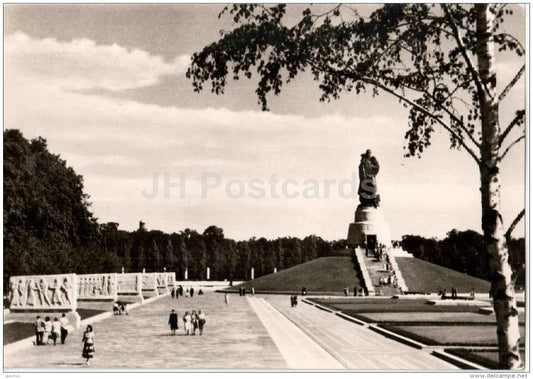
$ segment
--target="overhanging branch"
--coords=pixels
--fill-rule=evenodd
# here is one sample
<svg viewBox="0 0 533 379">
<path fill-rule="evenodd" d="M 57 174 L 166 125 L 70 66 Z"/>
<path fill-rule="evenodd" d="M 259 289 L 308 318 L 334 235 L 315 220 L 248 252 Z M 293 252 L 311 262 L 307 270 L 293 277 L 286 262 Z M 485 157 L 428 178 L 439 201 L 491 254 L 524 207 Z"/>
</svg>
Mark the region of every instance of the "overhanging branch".
<svg viewBox="0 0 533 379">
<path fill-rule="evenodd" d="M 525 118 L 525 110 L 521 110 L 516 112 L 516 116 L 515 117 L 510 123 L 501 135 L 499 139 L 499 146 L 501 147 L 502 144 L 505 139 L 512 129 L 517 125 L 523 122 Z"/>
<path fill-rule="evenodd" d="M 517 215 L 513 221 L 505 234 L 506 241 L 507 240 L 509 240 L 513 231 L 516 226 L 524 216 L 525 214 L 525 209 L 521 209 L 523 210 Z"/>
<path fill-rule="evenodd" d="M 499 101 L 503 100 L 510 90 L 516 83 L 518 81 L 525 71 L 525 65 L 523 65 L 511 81 L 505 88 L 499 96 L 498 99 Z"/>
<path fill-rule="evenodd" d="M 433 119 L 438 123 L 454 137 L 459 143 L 471 156 L 476 162 L 479 166 L 481 163 L 481 161 L 470 147 L 466 143 L 464 139 L 460 136 L 448 125 L 439 117 L 416 103 L 392 90 L 378 82 L 371 79 L 366 78 L 362 79 L 359 79 L 369 84 L 373 85 L 394 96 L 398 98 Z"/>
<path fill-rule="evenodd" d="M 506 149 L 499 159 L 501 160 L 499 161 L 503 160 L 506 155 L 514 145 L 518 143 L 523 139 L 525 138 L 525 134 L 523 135 L 522 135 L 510 144 Z"/>
</svg>

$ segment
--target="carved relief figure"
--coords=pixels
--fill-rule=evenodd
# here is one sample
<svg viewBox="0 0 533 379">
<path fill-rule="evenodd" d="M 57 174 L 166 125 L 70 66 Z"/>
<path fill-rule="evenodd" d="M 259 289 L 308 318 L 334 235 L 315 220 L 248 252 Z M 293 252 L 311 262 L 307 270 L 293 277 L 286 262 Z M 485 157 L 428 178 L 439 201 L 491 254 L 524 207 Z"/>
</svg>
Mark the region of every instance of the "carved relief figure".
<svg viewBox="0 0 533 379">
<path fill-rule="evenodd" d="M 18 289 L 19 296 L 20 298 L 19 305 L 21 306 L 25 306 L 27 301 L 27 299 L 25 296 L 25 295 L 27 292 L 26 284 L 23 280 L 19 280 Z"/>
<path fill-rule="evenodd" d="M 52 306 L 57 300 L 57 304 L 62 305 L 62 301 L 59 295 L 59 284 L 57 278 L 55 278 L 53 284 L 49 288 L 52 292 L 51 300 Z"/>
<path fill-rule="evenodd" d="M 26 303 L 29 305 L 35 306 L 36 305 L 35 296 L 35 292 L 38 292 L 38 288 L 36 283 L 35 282 L 31 277 L 28 281 Z"/>
<path fill-rule="evenodd" d="M 109 294 L 108 287 L 107 279 L 105 275 L 102 278 L 102 293 L 103 295 L 107 295 Z"/>
<path fill-rule="evenodd" d="M 109 276 L 107 282 L 107 294 L 110 295 L 114 295 L 114 284 L 111 276 Z"/>
<path fill-rule="evenodd" d="M 70 285 L 67 277 L 65 277 L 62 284 L 60 288 L 60 290 L 64 297 L 69 303 L 70 304 L 72 304 L 70 297 L 71 285 Z"/>
<path fill-rule="evenodd" d="M 20 301 L 20 296 L 18 290 L 18 284 L 15 279 L 11 278 L 10 281 L 10 302 L 11 306 L 19 305 Z"/>
<path fill-rule="evenodd" d="M 42 278 L 41 278 L 38 285 L 39 298 L 42 306 L 46 301 L 46 303 L 49 307 L 51 304 L 50 300 L 48 296 L 48 283 Z"/>
</svg>

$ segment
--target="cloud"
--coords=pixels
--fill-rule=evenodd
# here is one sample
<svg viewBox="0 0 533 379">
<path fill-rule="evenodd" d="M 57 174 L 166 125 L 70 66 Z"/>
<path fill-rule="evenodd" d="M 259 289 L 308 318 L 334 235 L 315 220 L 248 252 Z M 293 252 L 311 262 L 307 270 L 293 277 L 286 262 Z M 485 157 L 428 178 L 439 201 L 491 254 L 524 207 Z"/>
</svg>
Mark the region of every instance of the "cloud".
<svg viewBox="0 0 533 379">
<path fill-rule="evenodd" d="M 133 167 L 139 162 L 132 157 L 120 155 L 113 154 L 97 156 L 93 155 L 86 155 L 70 153 L 65 153 L 61 155 L 63 159 L 66 159 L 69 165 L 77 168 L 88 167 L 94 165 L 102 165 L 108 167 L 112 166 L 125 167 Z"/>
<path fill-rule="evenodd" d="M 360 153 L 370 147 L 381 163 L 379 182 L 383 196 L 383 205 L 392 212 L 389 220 L 394 236 L 400 233 L 441 234 L 456 226 L 479 227 L 479 199 L 477 167 L 465 153 L 450 152 L 447 133 L 435 131 L 431 147 L 421 160 L 403 160 L 405 117 L 387 109 L 372 117 L 358 117 L 330 114 L 314 117 L 214 108 L 192 109 L 161 106 L 79 91 L 99 87 L 115 90 L 127 88 L 133 89 L 155 82 L 169 73 L 183 72 L 187 58 L 182 56 L 170 63 L 139 50 L 128 50 L 119 46 L 99 46 L 88 40 L 61 42 L 52 39 L 36 40 L 19 33 L 5 37 L 5 56 L 4 127 L 21 129 L 27 139 L 42 136 L 47 139 L 50 151 L 61 155 L 84 178 L 86 192 L 90 194 L 95 215 L 103 221 L 118 221 L 123 227 L 134 228 L 139 218 L 149 222 L 150 227 L 171 231 L 187 227 L 203 227 L 216 224 L 231 232 L 227 235 L 245 238 L 252 235 L 318 234 L 328 238 L 343 238 L 357 203 L 356 199 L 283 200 L 243 198 L 235 201 L 225 194 L 225 185 L 235 178 L 247 184 L 254 179 L 266 181 L 274 174 L 280 181 L 312 179 L 322 183 L 327 179 L 347 180 L 357 168 Z M 160 186 L 166 173 L 174 184 L 183 173 L 187 179 L 187 199 L 176 198 L 174 187 L 170 197 L 144 198 L 141 193 L 152 190 L 154 173 L 158 175 Z M 507 188 L 508 209 L 520 209 L 523 198 L 517 193 L 523 180 L 520 162 L 513 164 L 512 188 Z M 221 175 L 222 185 L 208 200 L 201 198 L 201 175 L 204 171 Z M 422 221 L 414 226 L 411 215 L 415 215 Z"/>
<path fill-rule="evenodd" d="M 153 85 L 164 75 L 176 75 L 185 71 L 188 63 L 188 56 L 177 56 L 173 62 L 167 62 L 160 56 L 152 56 L 148 52 L 136 49 L 130 50 L 115 44 L 111 45 L 97 45 L 94 41 L 87 39 L 77 39 L 67 42 L 62 42 L 55 39 L 34 39 L 23 33 L 19 32 L 6 36 L 4 42 L 5 66 L 6 77 L 9 80 L 15 78 L 39 83 L 46 86 L 59 87 L 70 90 L 84 90 L 98 88 L 116 91 Z"/>
</svg>

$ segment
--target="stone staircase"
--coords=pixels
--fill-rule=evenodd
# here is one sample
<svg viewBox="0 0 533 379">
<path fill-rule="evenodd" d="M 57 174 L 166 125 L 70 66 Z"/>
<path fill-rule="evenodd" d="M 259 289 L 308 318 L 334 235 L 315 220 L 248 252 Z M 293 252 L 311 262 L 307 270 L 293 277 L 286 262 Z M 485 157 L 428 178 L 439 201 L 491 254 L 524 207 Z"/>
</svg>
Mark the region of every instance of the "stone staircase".
<svg viewBox="0 0 533 379">
<path fill-rule="evenodd" d="M 396 273 L 393 269 L 393 265 L 391 264 L 386 265 L 386 261 L 384 257 L 379 261 L 371 254 L 366 255 L 364 249 L 360 248 L 355 248 L 355 254 L 360 266 L 365 285 L 370 295 L 385 296 L 392 296 L 401 294 L 400 288 L 398 280 L 394 281 L 392 279 Z M 380 279 L 386 279 L 391 277 L 390 284 L 381 284 Z"/>
</svg>

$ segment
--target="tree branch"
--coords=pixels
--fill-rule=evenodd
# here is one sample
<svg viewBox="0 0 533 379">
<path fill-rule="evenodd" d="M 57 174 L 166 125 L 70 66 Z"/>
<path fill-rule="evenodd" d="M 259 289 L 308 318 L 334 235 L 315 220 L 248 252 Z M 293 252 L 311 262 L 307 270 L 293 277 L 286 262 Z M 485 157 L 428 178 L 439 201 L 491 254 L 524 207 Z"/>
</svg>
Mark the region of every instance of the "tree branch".
<svg viewBox="0 0 533 379">
<path fill-rule="evenodd" d="M 438 123 L 454 137 L 464 149 L 468 152 L 478 165 L 481 165 L 481 160 L 475 153 L 466 143 L 464 139 L 460 136 L 448 125 L 439 117 L 435 115 L 425 108 L 402 95 L 397 93 L 391 89 L 373 79 L 369 78 L 345 71 L 343 74 L 355 81 L 361 81 L 372 85 L 394 96 L 420 111 L 436 121 Z M 340 75 L 338 71 L 328 66 L 324 66 L 331 74 L 336 76 Z M 315 65 L 313 61 L 309 63 L 317 69 L 321 69 Z"/>
<path fill-rule="evenodd" d="M 525 65 L 523 65 L 511 81 L 505 88 L 499 96 L 498 99 L 499 101 L 503 100 L 508 93 L 511 89 L 516 83 L 518 81 L 525 71 Z"/>
<path fill-rule="evenodd" d="M 523 122 L 525 117 L 525 110 L 519 110 L 521 111 L 517 111 L 515 118 L 514 118 L 501 135 L 499 139 L 499 146 L 501 147 L 502 144 L 505 139 L 509 133 L 514 127 L 515 126 Z"/>
<path fill-rule="evenodd" d="M 515 144 L 519 143 L 521 140 L 525 138 L 525 134 L 523 135 L 522 135 L 509 145 L 499 159 L 500 161 L 504 159 L 505 156 Z"/>
<path fill-rule="evenodd" d="M 461 38 L 460 33 L 453 19 L 453 17 L 449 9 L 447 4 L 441 4 L 441 6 L 445 12 L 453 32 L 454 38 L 465 61 L 474 81 L 479 93 L 480 94 L 484 93 L 483 89 L 485 88 L 482 83 L 480 79 L 479 74 L 476 70 L 467 52 L 466 48 L 463 43 Z M 486 93 L 490 93 L 487 90 Z"/>
<path fill-rule="evenodd" d="M 516 226 L 524 216 L 525 214 L 525 209 L 522 209 L 522 210 L 515 218 L 506 232 L 505 235 L 506 240 L 510 241 L 509 240 L 513 231 Z"/>
</svg>

